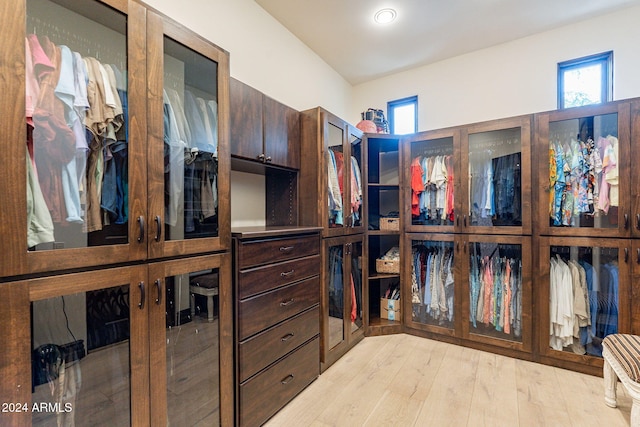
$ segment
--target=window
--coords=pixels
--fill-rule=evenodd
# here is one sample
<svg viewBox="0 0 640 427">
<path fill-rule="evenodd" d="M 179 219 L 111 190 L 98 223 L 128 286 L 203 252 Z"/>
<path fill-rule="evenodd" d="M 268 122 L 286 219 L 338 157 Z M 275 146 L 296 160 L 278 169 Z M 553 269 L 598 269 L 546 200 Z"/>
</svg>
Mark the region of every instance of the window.
<svg viewBox="0 0 640 427">
<path fill-rule="evenodd" d="M 414 96 L 387 102 L 387 106 L 388 118 L 390 126 L 390 133 L 395 134 L 407 134 L 417 132 L 417 96 Z"/>
<path fill-rule="evenodd" d="M 558 63 L 558 109 L 567 108 L 600 103 L 612 100 L 613 86 L 613 51 L 607 52 Z"/>
</svg>

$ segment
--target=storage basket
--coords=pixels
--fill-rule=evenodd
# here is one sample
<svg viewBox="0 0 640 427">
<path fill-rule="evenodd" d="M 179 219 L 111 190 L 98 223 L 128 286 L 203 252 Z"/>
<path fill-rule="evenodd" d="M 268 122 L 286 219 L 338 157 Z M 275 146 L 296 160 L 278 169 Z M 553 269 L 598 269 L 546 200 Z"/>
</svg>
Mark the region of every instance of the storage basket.
<svg viewBox="0 0 640 427">
<path fill-rule="evenodd" d="M 398 274 L 400 271 L 400 264 L 399 260 L 392 260 L 376 259 L 376 271 L 379 273 L 394 273 Z"/>
<path fill-rule="evenodd" d="M 380 218 L 380 230 L 393 231 L 399 231 L 399 218 Z"/>
</svg>

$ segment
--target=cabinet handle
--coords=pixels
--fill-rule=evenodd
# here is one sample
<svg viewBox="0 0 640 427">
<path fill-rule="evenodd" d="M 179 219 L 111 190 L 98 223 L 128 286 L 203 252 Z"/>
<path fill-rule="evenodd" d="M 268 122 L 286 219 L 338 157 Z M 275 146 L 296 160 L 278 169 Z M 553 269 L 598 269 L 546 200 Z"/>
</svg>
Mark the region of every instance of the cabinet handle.
<svg viewBox="0 0 640 427">
<path fill-rule="evenodd" d="M 271 156 L 267 156 L 265 159 L 265 162 L 270 162 L 272 161 L 272 157 Z"/>
<path fill-rule="evenodd" d="M 161 279 L 157 279 L 155 280 L 155 284 L 157 291 L 157 297 L 155 301 L 156 305 L 161 305 L 162 301 L 162 284 Z"/>
<path fill-rule="evenodd" d="M 626 231 L 629 227 L 629 215 L 625 213 L 624 216 L 624 228 Z"/>
<path fill-rule="evenodd" d="M 282 343 L 283 342 L 285 342 L 289 340 L 294 337 L 294 333 L 289 333 L 285 335 L 281 338 Z"/>
<path fill-rule="evenodd" d="M 460 225 L 460 219 L 459 214 L 456 218 L 456 226 L 459 227 Z"/>
<path fill-rule="evenodd" d="M 638 248 L 637 251 L 636 263 L 639 264 L 640 264 L 640 248 Z"/>
<path fill-rule="evenodd" d="M 280 306 L 285 307 L 285 306 L 289 306 L 291 304 L 295 301 L 295 298 L 291 298 L 290 300 L 286 301 L 284 301 L 280 302 Z"/>
<path fill-rule="evenodd" d="M 624 262 L 627 263 L 628 263 L 629 252 L 628 248 L 625 247 L 624 250 Z"/>
<path fill-rule="evenodd" d="M 467 243 L 465 242 L 463 242 L 463 252 L 466 253 L 467 251 Z"/>
<path fill-rule="evenodd" d="M 162 228 L 161 217 L 158 215 L 155 216 L 156 230 L 155 241 L 158 242 L 160 241 L 162 232 Z"/>
<path fill-rule="evenodd" d="M 286 277 L 294 273 L 296 271 L 293 269 L 287 272 L 281 272 L 281 277 Z"/>
<path fill-rule="evenodd" d="M 144 283 L 142 280 L 138 285 L 139 288 L 141 293 L 140 301 L 138 305 L 139 309 L 144 309 L 145 299 L 146 299 L 145 294 L 145 288 Z"/>
<path fill-rule="evenodd" d="M 281 380 L 281 384 L 285 385 L 289 383 L 294 379 L 294 375 L 292 374 L 290 374 Z"/>
<path fill-rule="evenodd" d="M 460 253 L 459 252 L 459 242 L 457 242 L 456 245 L 456 252 Z"/>
<path fill-rule="evenodd" d="M 640 230 L 640 214 L 637 214 L 636 217 L 636 229 Z"/>
<path fill-rule="evenodd" d="M 294 249 L 294 246 L 288 246 L 284 247 L 281 247 L 279 248 L 280 252 L 286 252 L 290 251 Z"/>
<path fill-rule="evenodd" d="M 142 242 L 144 240 L 145 232 L 145 223 L 144 218 L 143 216 L 139 216 L 137 219 L 139 227 L 139 235 L 137 239 L 138 242 Z"/>
<path fill-rule="evenodd" d="M 467 216 L 466 213 L 463 217 L 463 225 L 465 229 L 467 226 Z"/>
<path fill-rule="evenodd" d="M 265 161 L 265 154 L 261 153 L 263 154 L 261 154 L 257 156 L 258 160 L 264 163 Z"/>
</svg>

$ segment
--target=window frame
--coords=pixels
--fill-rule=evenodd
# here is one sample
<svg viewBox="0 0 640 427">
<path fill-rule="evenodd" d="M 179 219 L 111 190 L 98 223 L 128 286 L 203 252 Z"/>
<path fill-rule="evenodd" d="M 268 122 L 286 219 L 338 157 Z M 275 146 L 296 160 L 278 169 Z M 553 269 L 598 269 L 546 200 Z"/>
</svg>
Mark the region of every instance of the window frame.
<svg viewBox="0 0 640 427">
<path fill-rule="evenodd" d="M 413 133 L 417 133 L 418 129 L 418 95 L 407 97 L 390 101 L 387 102 L 387 114 L 389 125 L 389 132 L 394 135 L 395 131 L 395 125 L 394 108 L 401 107 L 407 105 L 414 105 L 414 128 Z"/>
<path fill-rule="evenodd" d="M 571 70 L 599 64 L 602 66 L 602 72 L 600 85 L 601 93 L 601 103 L 613 101 L 613 51 L 608 51 L 566 61 L 559 62 L 557 68 L 557 97 L 558 109 L 573 108 L 564 106 L 564 73 Z M 596 105 L 599 103 L 585 104 L 586 105 Z"/>
</svg>

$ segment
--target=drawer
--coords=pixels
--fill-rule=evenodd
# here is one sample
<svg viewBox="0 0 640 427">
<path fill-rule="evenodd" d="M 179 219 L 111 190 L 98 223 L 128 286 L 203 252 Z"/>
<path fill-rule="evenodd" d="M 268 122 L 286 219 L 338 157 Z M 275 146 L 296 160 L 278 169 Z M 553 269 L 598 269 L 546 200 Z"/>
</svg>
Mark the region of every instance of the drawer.
<svg viewBox="0 0 640 427">
<path fill-rule="evenodd" d="M 238 245 L 238 268 L 241 269 L 253 266 L 278 262 L 286 260 L 318 254 L 319 252 L 319 234 L 315 234 L 279 239 L 244 241 L 240 241 Z"/>
<path fill-rule="evenodd" d="M 239 340 L 242 340 L 254 334 L 272 326 L 319 303 L 319 280 L 317 276 L 240 301 L 238 312 L 238 318 Z"/>
<path fill-rule="evenodd" d="M 317 306 L 312 309 L 304 312 L 240 343 L 239 348 L 239 359 L 240 381 L 242 382 L 302 344 L 319 334 L 319 310 Z"/>
<path fill-rule="evenodd" d="M 240 426 L 259 426 L 272 416 L 316 378 L 319 374 L 319 338 L 315 338 L 277 363 L 240 386 L 239 404 L 240 408 Z"/>
<path fill-rule="evenodd" d="M 320 274 L 320 255 L 313 256 L 279 263 L 241 271 L 238 274 L 238 297 L 241 299 L 279 287 L 306 278 Z"/>
</svg>

